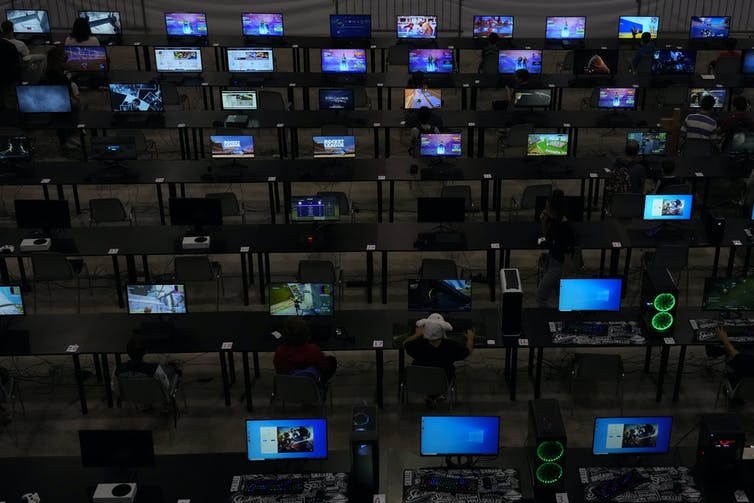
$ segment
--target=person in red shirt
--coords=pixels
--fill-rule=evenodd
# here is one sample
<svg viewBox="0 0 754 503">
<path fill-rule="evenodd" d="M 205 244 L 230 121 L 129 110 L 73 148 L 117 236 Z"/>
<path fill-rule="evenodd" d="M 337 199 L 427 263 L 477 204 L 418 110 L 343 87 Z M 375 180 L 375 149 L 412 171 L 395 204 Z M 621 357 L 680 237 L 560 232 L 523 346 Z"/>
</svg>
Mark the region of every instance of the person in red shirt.
<svg viewBox="0 0 754 503">
<path fill-rule="evenodd" d="M 282 344 L 277 348 L 273 360 L 275 371 L 279 374 L 291 374 L 296 371 L 313 367 L 318 370 L 323 383 L 327 382 L 336 373 L 337 361 L 334 356 L 326 356 L 317 345 L 309 342 L 309 329 L 305 320 L 299 317 L 290 317 L 284 322 L 282 333 Z"/>
</svg>

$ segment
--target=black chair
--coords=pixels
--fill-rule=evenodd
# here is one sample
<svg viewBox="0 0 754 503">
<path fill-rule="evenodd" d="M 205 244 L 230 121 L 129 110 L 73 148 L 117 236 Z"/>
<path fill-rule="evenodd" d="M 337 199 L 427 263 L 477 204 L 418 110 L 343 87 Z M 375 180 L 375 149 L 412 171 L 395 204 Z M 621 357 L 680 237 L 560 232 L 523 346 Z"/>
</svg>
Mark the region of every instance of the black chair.
<svg viewBox="0 0 754 503">
<path fill-rule="evenodd" d="M 51 283 L 66 281 L 75 281 L 76 285 L 77 299 L 77 312 L 80 313 L 81 309 L 80 289 L 81 285 L 81 275 L 85 272 L 90 292 L 92 295 L 92 290 L 91 277 L 87 266 L 83 259 L 68 259 L 65 255 L 57 253 L 35 253 L 31 258 L 33 271 L 34 293 L 34 307 L 35 313 L 38 312 L 37 296 L 39 283 L 43 283 L 47 284 L 49 296 L 52 295 L 50 287 Z"/>
<path fill-rule="evenodd" d="M 456 262 L 448 259 L 441 259 L 423 258 L 418 272 L 420 279 L 431 279 L 435 280 L 450 279 L 458 279 L 458 274 Z"/>
<path fill-rule="evenodd" d="M 215 261 L 211 261 L 207 255 L 187 255 L 174 257 L 174 270 L 176 281 L 180 283 L 216 282 L 216 310 L 219 311 L 220 293 L 224 294 L 224 283 L 221 264 Z"/>
<path fill-rule="evenodd" d="M 127 210 L 119 198 L 102 198 L 100 199 L 93 199 L 89 200 L 89 220 L 90 226 L 96 226 L 103 225 L 112 226 L 133 225 L 135 221 L 133 209 Z"/>
</svg>

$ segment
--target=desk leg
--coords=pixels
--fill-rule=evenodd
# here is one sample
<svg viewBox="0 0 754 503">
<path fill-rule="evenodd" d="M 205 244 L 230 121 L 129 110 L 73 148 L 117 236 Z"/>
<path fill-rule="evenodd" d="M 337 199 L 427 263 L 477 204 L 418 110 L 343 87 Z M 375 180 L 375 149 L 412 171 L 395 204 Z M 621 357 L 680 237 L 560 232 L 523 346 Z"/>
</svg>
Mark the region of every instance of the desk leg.
<svg viewBox="0 0 754 503">
<path fill-rule="evenodd" d="M 494 249 L 489 249 L 491 250 L 487 250 L 487 269 L 488 285 L 490 293 L 490 301 L 493 302 L 495 301 L 495 273 L 496 253 Z"/>
<path fill-rule="evenodd" d="M 29 285 L 25 270 L 24 262 L 23 257 L 18 256 L 20 257 L 17 257 L 17 265 L 18 267 L 21 284 L 21 285 L 25 287 Z M 37 287 L 35 284 L 35 288 Z"/>
<path fill-rule="evenodd" d="M 381 299 L 383 304 L 387 304 L 388 275 L 388 262 L 387 251 L 381 251 L 381 277 L 382 281 L 381 288 Z"/>
<path fill-rule="evenodd" d="M 87 414 L 88 410 L 85 393 L 83 378 L 81 371 L 80 359 L 78 353 L 73 353 L 72 356 L 75 376 L 77 384 L 77 389 L 79 397 L 82 414 Z"/>
<path fill-rule="evenodd" d="M 259 353 L 255 350 L 252 354 L 253 359 L 254 375 L 255 379 L 260 377 L 260 370 Z"/>
<path fill-rule="evenodd" d="M 373 129 L 374 152 L 374 158 L 377 159 L 380 157 L 379 152 L 380 147 L 379 146 L 379 128 L 375 126 Z"/>
<path fill-rule="evenodd" d="M 606 256 L 606 251 L 607 250 L 603 249 L 601 251 L 600 258 L 599 277 L 603 277 L 605 268 Z"/>
<path fill-rule="evenodd" d="M 225 351 L 221 350 L 219 354 L 221 368 L 222 380 L 224 396 L 224 401 L 226 406 L 231 406 L 231 401 L 229 385 L 228 371 L 227 364 L 225 356 Z"/>
<path fill-rule="evenodd" d="M 717 271 L 719 263 L 720 253 L 720 246 L 716 246 L 714 255 L 712 271 L 712 276 L 715 277 L 717 276 Z"/>
<path fill-rule="evenodd" d="M 664 380 L 667 369 L 668 360 L 669 356 L 670 346 L 664 345 L 662 348 L 661 356 L 660 367 L 657 380 L 656 401 L 660 402 L 662 397 L 663 391 Z"/>
<path fill-rule="evenodd" d="M 291 130 L 291 157 L 295 159 L 299 157 L 299 149 L 298 132 L 298 128 L 292 126 Z"/>
<path fill-rule="evenodd" d="M 385 158 L 389 158 L 391 154 L 390 135 L 390 130 L 389 126 L 384 128 L 385 142 Z"/>
<path fill-rule="evenodd" d="M 248 352 L 244 351 L 242 353 L 242 358 L 244 381 L 244 391 L 246 403 L 246 407 L 247 411 L 251 412 L 253 408 L 252 403 L 251 384 L 249 366 Z"/>
<path fill-rule="evenodd" d="M 588 182 L 588 189 L 586 203 L 587 220 L 591 220 L 592 206 L 593 197 L 594 189 L 594 181 L 591 177 Z"/>
<path fill-rule="evenodd" d="M 142 264 L 145 281 L 147 283 L 151 282 L 150 281 L 150 276 L 148 264 L 148 256 L 146 255 L 142 255 Z"/>
<path fill-rule="evenodd" d="M 468 94 L 468 88 L 466 87 L 462 87 L 461 108 L 463 110 L 467 110 Z"/>
<path fill-rule="evenodd" d="M 644 371 L 647 375 L 650 371 L 651 365 L 652 347 L 651 346 L 647 346 L 645 350 Z"/>
<path fill-rule="evenodd" d="M 737 252 L 737 247 L 735 246 L 731 246 L 729 250 L 729 254 L 727 268 L 726 272 L 728 277 L 732 276 L 733 272 L 735 258 L 736 250 Z"/>
<path fill-rule="evenodd" d="M 366 251 L 366 274 L 367 272 L 366 286 L 367 302 L 371 304 L 373 301 L 373 295 L 372 291 L 373 287 L 374 276 L 373 251 Z"/>
<path fill-rule="evenodd" d="M 623 276 L 625 278 L 627 278 L 630 270 L 630 261 L 632 252 L 632 248 L 627 248 L 626 253 Z"/>
<path fill-rule="evenodd" d="M 404 381 L 405 367 L 405 350 L 401 347 L 398 354 L 398 401 L 399 405 L 403 403 L 401 393 L 401 385 Z"/>
<path fill-rule="evenodd" d="M 383 221 L 382 211 L 383 207 L 383 189 L 382 184 L 379 180 L 377 183 L 377 195 L 378 209 L 377 213 L 378 223 L 382 223 Z"/>
<path fill-rule="evenodd" d="M 542 376 L 543 354 L 543 347 L 537 348 L 536 368 L 535 383 L 534 398 L 538 400 L 541 396 L 541 380 Z"/>
<path fill-rule="evenodd" d="M 479 158 L 483 158 L 484 156 L 485 133 L 485 128 L 481 127 L 478 129 L 478 133 L 477 148 L 478 154 L 477 154 Z"/>
<path fill-rule="evenodd" d="M 8 268 L 6 258 L 5 256 L 4 256 L 0 258 L 0 279 L 4 282 L 2 283 L 8 284 L 10 281 Z"/>
<path fill-rule="evenodd" d="M 534 373 L 534 362 L 535 352 L 531 349 L 529 349 L 528 354 L 528 363 L 527 372 L 530 377 L 533 377 Z"/>
<path fill-rule="evenodd" d="M 81 215 L 81 208 L 77 184 L 73 184 L 72 187 L 72 191 L 74 199 L 74 203 L 76 212 L 77 215 Z"/>
<path fill-rule="evenodd" d="M 228 358 L 228 362 L 230 381 L 231 384 L 235 384 L 236 380 L 235 363 L 234 355 L 233 351 L 228 351 L 227 354 Z"/>
<path fill-rule="evenodd" d="M 395 197 L 395 181 L 390 179 L 389 186 L 389 222 L 394 222 L 394 213 L 395 205 L 394 201 Z"/>
<path fill-rule="evenodd" d="M 244 305 L 249 306 L 249 300 L 248 276 L 247 262 L 246 257 L 247 253 L 240 253 L 241 265 L 241 269 L 242 293 L 243 301 Z"/>
<path fill-rule="evenodd" d="M 259 286 L 260 300 L 260 304 L 266 304 L 266 297 L 265 293 L 266 285 L 264 269 L 263 252 L 259 252 L 257 255 L 259 274 Z"/>
<path fill-rule="evenodd" d="M 112 256 L 113 269 L 115 285 L 118 301 L 118 305 L 120 308 L 124 308 L 124 301 L 121 281 L 120 274 L 118 257 L 115 253 Z"/>
<path fill-rule="evenodd" d="M 744 276 L 748 276 L 748 272 L 751 258 L 751 253 L 752 249 L 751 246 L 747 246 L 742 271 L 742 275 Z"/>
<path fill-rule="evenodd" d="M 95 375 L 98 383 L 103 381 L 102 380 L 102 371 L 101 364 L 98 353 L 93 353 L 92 355 L 93 363 L 95 370 Z"/>
<path fill-rule="evenodd" d="M 676 377 L 672 399 L 674 403 L 678 401 L 685 360 L 687 346 L 683 344 L 680 348 L 679 359 L 678 358 Z"/>
<path fill-rule="evenodd" d="M 496 221 L 501 221 L 502 196 L 502 180 L 500 179 L 495 180 L 493 195 L 493 202 L 495 209 Z"/>
<path fill-rule="evenodd" d="M 475 134 L 474 127 L 470 126 L 467 128 L 468 142 L 467 140 L 468 146 L 468 157 L 473 159 L 474 155 L 474 136 Z"/>
<path fill-rule="evenodd" d="M 108 408 L 113 408 L 113 400 L 112 385 L 110 375 L 109 362 L 108 355 L 104 352 L 101 356 L 101 360 L 105 390 L 106 399 Z"/>
<path fill-rule="evenodd" d="M 274 190 L 274 182 L 268 181 L 268 196 L 270 208 L 270 220 L 272 224 L 276 224 L 276 210 Z"/>
<path fill-rule="evenodd" d="M 383 111 L 383 87 L 378 85 L 377 90 L 377 109 L 381 111 L 382 109 Z"/>
<path fill-rule="evenodd" d="M 482 179 L 480 185 L 480 204 L 484 222 L 489 222 L 489 181 L 486 179 Z"/>
<path fill-rule="evenodd" d="M 509 396 L 511 401 L 516 401 L 517 357 L 517 346 L 513 346 L 511 347 L 506 347 L 506 351 L 504 375 L 506 378 L 507 384 L 509 388 Z"/>
<path fill-rule="evenodd" d="M 269 284 L 271 283 L 271 273 L 270 260 L 269 253 L 264 253 L 265 276 L 266 283 Z"/>
<path fill-rule="evenodd" d="M 278 146 L 279 154 L 281 159 L 285 158 L 285 143 L 286 145 L 285 136 L 285 129 L 282 127 L 278 127 L 277 130 L 278 142 Z"/>
<path fill-rule="evenodd" d="M 292 186 L 291 182 L 286 180 L 282 182 L 283 190 L 283 208 L 290 208 L 291 203 L 292 191 Z M 290 223 L 290 216 L 289 211 L 283 211 L 285 225 Z M 277 189 L 276 191 L 276 208 L 279 212 L 279 196 Z M 276 181 L 275 186 L 277 188 L 278 185 Z"/>
<path fill-rule="evenodd" d="M 166 225 L 165 210 L 163 196 L 160 183 L 156 183 L 155 186 L 158 205 L 160 217 L 160 225 Z"/>
<path fill-rule="evenodd" d="M 130 254 L 126 256 L 127 275 L 129 283 L 137 283 L 137 274 L 134 257 L 134 256 Z"/>
<path fill-rule="evenodd" d="M 611 253 L 610 259 L 610 263 L 609 276 L 613 277 L 617 276 L 618 272 L 618 268 L 620 256 L 620 248 L 612 248 Z"/>
<path fill-rule="evenodd" d="M 384 364 L 384 355 L 382 349 L 378 349 L 375 351 L 376 363 L 376 401 L 379 408 L 383 408 L 383 386 Z"/>
</svg>

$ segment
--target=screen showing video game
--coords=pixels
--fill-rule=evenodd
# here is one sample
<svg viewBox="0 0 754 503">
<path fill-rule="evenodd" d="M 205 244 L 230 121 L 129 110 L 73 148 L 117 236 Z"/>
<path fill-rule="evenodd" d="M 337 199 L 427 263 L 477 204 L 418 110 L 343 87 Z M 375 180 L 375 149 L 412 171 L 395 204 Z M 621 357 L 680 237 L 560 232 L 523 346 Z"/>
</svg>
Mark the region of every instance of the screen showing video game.
<svg viewBox="0 0 754 503">
<path fill-rule="evenodd" d="M 634 140 L 640 145 L 640 155 L 665 155 L 666 153 L 667 132 L 629 132 L 627 135 L 627 140 Z"/>
<path fill-rule="evenodd" d="M 334 310 L 333 284 L 329 283 L 270 283 L 270 298 L 269 311 L 271 316 L 331 316 Z"/>
<path fill-rule="evenodd" d="M 408 284 L 408 311 L 438 312 L 470 312 L 472 305 L 472 284 L 471 280 L 451 279 L 441 280 L 419 279 L 409 279 Z"/>
<path fill-rule="evenodd" d="M 518 90 L 514 91 L 513 104 L 514 108 L 546 108 L 550 106 L 552 97 L 552 89 L 527 89 L 525 90 Z"/>
<path fill-rule="evenodd" d="M 27 85 L 16 87 L 19 112 L 24 113 L 66 113 L 72 111 L 69 90 L 67 86 L 63 85 Z"/>
<path fill-rule="evenodd" d="M 640 39 L 643 33 L 649 32 L 652 39 L 656 39 L 658 35 L 659 25 L 659 17 L 653 16 L 620 16 L 619 21 L 619 29 L 618 38 L 623 39 Z"/>
<path fill-rule="evenodd" d="M 121 15 L 119 11 L 79 11 L 79 16 L 88 19 L 92 34 L 97 35 L 120 35 L 122 30 L 121 19 Z"/>
<path fill-rule="evenodd" d="M 595 418 L 595 422 L 593 442 L 593 455 L 620 454 L 660 454 L 669 452 L 671 433 L 672 417 L 663 416 L 659 417 L 633 417 Z"/>
<path fill-rule="evenodd" d="M 691 50 L 677 50 L 663 49 L 654 52 L 651 68 L 652 75 L 694 74 L 695 68 L 696 52 Z"/>
<path fill-rule="evenodd" d="M 495 33 L 501 38 L 513 38 L 514 20 L 513 16 L 474 16 L 473 21 L 473 37 L 478 38 L 487 38 L 491 33 Z"/>
<path fill-rule="evenodd" d="M 224 90 L 221 93 L 222 108 L 225 110 L 256 110 L 258 106 L 257 103 L 257 92 L 253 90 L 242 91 Z"/>
<path fill-rule="evenodd" d="M 646 195 L 643 216 L 644 220 L 689 220 L 691 217 L 693 196 L 689 194 L 680 194 L 676 195 Z"/>
<path fill-rule="evenodd" d="M 708 95 L 713 97 L 715 100 L 714 109 L 723 109 L 726 101 L 727 91 L 725 88 L 691 88 L 689 91 L 689 108 L 696 109 L 701 108 L 701 101 L 703 97 Z"/>
<path fill-rule="evenodd" d="M 175 12 L 171 13 L 165 13 L 166 32 L 168 36 L 178 36 L 207 37 L 208 33 L 206 17 L 206 13 L 180 13 Z"/>
<path fill-rule="evenodd" d="M 453 49 L 409 49 L 409 72 L 438 73 L 452 73 L 454 61 Z"/>
<path fill-rule="evenodd" d="M 298 459 L 326 459 L 328 454 L 326 419 L 285 419 L 263 420 L 246 420 L 247 447 L 247 458 L 251 461 Z"/>
<path fill-rule="evenodd" d="M 613 109 L 635 109 L 636 92 L 636 88 L 600 88 L 599 93 L 598 108 Z"/>
<path fill-rule="evenodd" d="M 321 49 L 321 65 L 323 73 L 366 73 L 366 50 L 362 49 Z"/>
<path fill-rule="evenodd" d="M 462 154 L 462 135 L 459 133 L 446 133 L 442 134 L 420 134 L 420 155 L 428 157 L 460 157 Z"/>
<path fill-rule="evenodd" d="M 314 158 L 352 158 L 356 156 L 356 144 L 354 136 L 315 136 L 312 138 L 313 144 L 313 154 Z"/>
<path fill-rule="evenodd" d="M 690 24 L 690 39 L 711 39 L 709 38 L 723 39 L 728 38 L 729 34 L 731 17 L 727 16 L 710 17 L 692 16 Z"/>
<path fill-rule="evenodd" d="M 528 135 L 527 144 L 527 156 L 568 156 L 568 134 L 564 133 L 548 134 L 543 134 L 533 133 Z"/>
<path fill-rule="evenodd" d="M 743 277 L 729 277 L 725 278 L 717 277 L 712 277 L 706 278 L 704 288 L 702 302 L 702 309 L 723 311 L 734 310 L 754 310 L 754 278 L 750 278 L 741 276 Z"/>
<path fill-rule="evenodd" d="M 330 36 L 333 38 L 352 38 L 367 39 L 371 37 L 371 15 L 330 15 Z"/>
<path fill-rule="evenodd" d="M 282 37 L 284 34 L 283 15 L 280 13 L 242 13 L 242 27 L 243 35 L 251 37 Z"/>
<path fill-rule="evenodd" d="M 47 10 L 17 9 L 7 9 L 5 12 L 7 20 L 12 22 L 14 26 L 14 34 L 45 34 L 50 33 L 50 26 L 48 12 Z"/>
<path fill-rule="evenodd" d="M 612 75 L 617 73 L 618 65 L 618 56 L 619 54 L 617 50 L 603 49 L 583 49 L 574 51 L 573 73 L 576 75 Z"/>
<path fill-rule="evenodd" d="M 233 158 L 254 158 L 253 136 L 222 136 L 212 135 L 210 138 L 210 150 L 212 159 Z"/>
<path fill-rule="evenodd" d="M 132 284 L 127 286 L 127 294 L 128 310 L 129 314 L 184 314 L 188 311 L 186 307 L 185 286 L 182 284 Z"/>
<path fill-rule="evenodd" d="M 441 89 L 408 88 L 410 89 L 404 89 L 404 109 L 418 109 L 425 107 L 432 109 L 440 108 L 442 104 L 442 93 Z"/>
<path fill-rule="evenodd" d="M 339 205 L 336 197 L 332 196 L 313 196 L 309 197 L 292 197 L 291 202 L 291 221 L 296 222 L 327 221 L 337 221 L 340 219 L 339 210 Z"/>
<path fill-rule="evenodd" d="M 353 110 L 355 105 L 354 100 L 354 91 L 351 89 L 319 89 L 319 109 L 324 110 Z"/>
<path fill-rule="evenodd" d="M 164 108 L 160 84 L 154 83 L 110 83 L 109 86 L 111 102 L 111 110 L 123 112 L 162 112 Z"/>
<path fill-rule="evenodd" d="M 25 314 L 24 306 L 21 287 L 17 285 L 13 285 L 9 286 L 0 286 L 0 316 L 21 316 Z"/>
<path fill-rule="evenodd" d="M 396 28 L 397 38 L 422 39 L 433 39 L 437 38 L 437 16 L 408 15 L 397 16 Z"/>
<path fill-rule="evenodd" d="M 0 161 L 7 160 L 27 160 L 31 158 L 31 147 L 29 137 L 23 136 L 0 136 Z"/>
<path fill-rule="evenodd" d="M 97 46 L 65 46 L 64 49 L 67 56 L 67 60 L 64 65 L 65 70 L 71 72 L 106 72 L 108 69 L 108 64 L 106 48 Z"/>
<path fill-rule="evenodd" d="M 270 48 L 228 48 L 227 53 L 228 71 L 240 73 L 244 72 L 274 72 L 274 67 L 273 50 Z"/>
<path fill-rule="evenodd" d="M 458 455 L 481 456 L 497 456 L 499 451 L 499 442 L 500 420 L 499 416 L 421 416 L 420 452 L 422 456 L 443 456 Z"/>
<path fill-rule="evenodd" d="M 744 50 L 743 54 L 742 73 L 747 74 L 754 74 L 754 50 Z"/>
<path fill-rule="evenodd" d="M 154 52 L 157 72 L 175 72 L 179 73 L 184 72 L 202 72 L 202 64 L 201 49 L 188 47 L 186 48 L 160 47 L 155 47 Z"/>
<path fill-rule="evenodd" d="M 546 19 L 546 39 L 581 39 L 585 38 L 585 34 L 586 16 L 556 17 L 547 17 Z"/>
<path fill-rule="evenodd" d="M 622 280 L 618 278 L 573 278 L 560 280 L 559 311 L 620 311 Z"/>
<path fill-rule="evenodd" d="M 501 74 L 513 74 L 515 71 L 523 69 L 529 71 L 530 74 L 542 74 L 542 50 L 500 50 L 498 56 L 498 72 Z"/>
</svg>

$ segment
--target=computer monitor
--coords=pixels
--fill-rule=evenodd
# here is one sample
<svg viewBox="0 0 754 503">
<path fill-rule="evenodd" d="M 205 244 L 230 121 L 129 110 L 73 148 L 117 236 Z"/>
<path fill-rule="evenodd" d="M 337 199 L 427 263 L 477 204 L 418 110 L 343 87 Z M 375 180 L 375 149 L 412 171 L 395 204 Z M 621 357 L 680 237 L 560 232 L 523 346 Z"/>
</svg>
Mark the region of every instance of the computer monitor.
<svg viewBox="0 0 754 503">
<path fill-rule="evenodd" d="M 659 22 L 660 18 L 655 16 L 620 16 L 619 21 L 618 39 L 641 39 L 644 32 L 649 32 L 652 39 L 658 38 Z"/>
<path fill-rule="evenodd" d="M 693 196 L 689 194 L 678 194 L 676 195 L 645 195 L 644 211 L 643 216 L 644 220 L 687 220 L 691 219 Z"/>
<path fill-rule="evenodd" d="M 321 67 L 323 73 L 355 73 L 357 74 L 366 73 L 366 49 L 321 49 Z"/>
<path fill-rule="evenodd" d="M 396 32 L 397 38 L 414 39 L 437 39 L 437 16 L 415 15 L 402 15 L 396 17 Z"/>
<path fill-rule="evenodd" d="M 239 159 L 247 159 L 254 158 L 254 145 L 252 136 L 234 135 L 235 136 L 221 135 L 210 135 L 210 151 L 212 159 L 226 159 L 230 158 Z"/>
<path fill-rule="evenodd" d="M 169 12 L 164 14 L 167 36 L 188 37 L 207 37 L 208 33 L 206 15 L 205 13 L 197 13 Z"/>
<path fill-rule="evenodd" d="M 220 226 L 223 222 L 221 200 L 213 198 L 179 198 L 173 197 L 169 199 L 170 219 L 171 225 L 178 226 L 193 226 L 197 227 L 208 226 Z"/>
<path fill-rule="evenodd" d="M 202 73 L 202 60 L 201 49 L 197 47 L 154 47 L 154 54 L 157 71 L 165 73 L 184 73 L 189 72 L 198 73 Z"/>
<path fill-rule="evenodd" d="M 692 16 L 690 23 L 690 39 L 726 39 L 729 35 L 731 16 Z"/>
<path fill-rule="evenodd" d="M 333 196 L 307 196 L 303 197 L 291 197 L 291 205 L 290 218 L 292 222 L 334 221 L 339 221 L 340 217 L 338 199 Z"/>
<path fill-rule="evenodd" d="M 727 311 L 749 311 L 754 310 L 754 278 L 750 278 L 743 276 L 735 277 L 709 277 L 705 279 L 702 302 L 702 309 L 706 310 Z"/>
<path fill-rule="evenodd" d="M 662 49 L 654 52 L 651 67 L 651 73 L 654 75 L 672 75 L 693 74 L 695 70 L 696 51 L 685 49 Z"/>
<path fill-rule="evenodd" d="M 689 108 L 693 109 L 697 109 L 701 108 L 701 101 L 703 97 L 708 95 L 713 97 L 715 101 L 713 109 L 723 109 L 726 101 L 727 91 L 725 88 L 691 88 L 689 91 Z"/>
<path fill-rule="evenodd" d="M 66 85 L 22 85 L 16 87 L 17 99 L 19 112 L 26 114 L 41 113 L 68 113 L 72 111 L 69 89 Z"/>
<path fill-rule="evenodd" d="M 64 65 L 65 70 L 71 72 L 104 72 L 108 71 L 108 59 L 105 47 L 93 46 L 65 46 L 64 48 L 67 58 L 67 60 Z"/>
<path fill-rule="evenodd" d="M 154 451 L 152 430 L 79 430 L 79 434 L 81 461 L 84 468 L 135 468 L 150 467 L 154 465 Z"/>
<path fill-rule="evenodd" d="M 68 203 L 66 200 L 39 200 L 35 199 L 33 200 L 15 199 L 14 206 L 17 225 L 18 229 L 42 229 L 46 231 L 53 229 L 71 228 L 71 221 Z"/>
<path fill-rule="evenodd" d="M 43 34 L 47 34 L 51 33 L 48 11 L 39 9 L 6 9 L 5 16 L 7 20 L 12 22 L 14 26 L 14 34 L 29 34 L 34 35 Z"/>
<path fill-rule="evenodd" d="M 227 48 L 227 56 L 228 70 L 235 73 L 258 72 L 274 72 L 274 64 L 273 49 L 269 48 Z"/>
<path fill-rule="evenodd" d="M 286 460 L 293 459 L 326 459 L 328 455 L 327 434 L 327 424 L 325 418 L 314 418 L 312 419 L 272 419 L 262 420 L 258 419 L 246 421 L 247 448 L 247 458 L 251 461 Z"/>
<path fill-rule="evenodd" d="M 244 36 L 253 37 L 282 37 L 284 34 L 283 13 L 242 13 L 242 32 Z"/>
<path fill-rule="evenodd" d="M 472 280 L 452 279 L 435 280 L 431 279 L 408 279 L 408 311 L 434 312 L 470 312 L 472 308 Z"/>
<path fill-rule="evenodd" d="M 512 38 L 514 27 L 514 16 L 494 16 L 476 15 L 473 19 L 473 38 L 487 38 L 492 33 L 496 33 L 499 38 Z"/>
<path fill-rule="evenodd" d="M 416 199 L 417 203 L 417 222 L 421 223 L 436 222 L 463 222 L 465 219 L 465 198 L 461 197 L 420 197 Z"/>
<path fill-rule="evenodd" d="M 548 16 L 546 19 L 546 39 L 558 40 L 581 39 L 585 39 L 585 34 L 586 16 L 574 16 L 564 17 Z"/>
<path fill-rule="evenodd" d="M 618 65 L 619 55 L 617 50 L 605 49 L 582 49 L 574 51 L 573 72 L 576 75 L 613 75 L 617 73 L 618 69 Z"/>
<path fill-rule="evenodd" d="M 102 137 L 91 137 L 91 158 L 94 160 L 107 161 L 124 161 L 137 159 L 136 140 L 134 136 L 106 136 Z"/>
<path fill-rule="evenodd" d="M 432 109 L 436 109 L 442 107 L 442 90 L 440 89 L 408 88 L 410 89 L 404 89 L 404 109 L 418 109 L 425 107 Z"/>
<path fill-rule="evenodd" d="M 0 285 L 0 317 L 7 316 L 23 316 L 25 313 L 25 308 L 22 295 L 22 290 L 20 285 Z"/>
<path fill-rule="evenodd" d="M 120 35 L 122 31 L 121 14 L 119 11 L 78 11 L 79 17 L 85 18 L 88 20 L 92 34 L 97 35 Z"/>
<path fill-rule="evenodd" d="M 542 74 L 542 50 L 530 50 L 500 50 L 498 54 L 498 72 L 501 74 L 513 74 L 518 70 L 523 69 L 527 70 L 530 74 Z"/>
<path fill-rule="evenodd" d="M 567 156 L 569 147 L 568 133 L 529 133 L 527 140 L 527 156 Z"/>
<path fill-rule="evenodd" d="M 618 278 L 570 278 L 560 280 L 559 311 L 563 312 L 570 311 L 620 311 L 622 280 Z"/>
<path fill-rule="evenodd" d="M 110 83 L 109 86 L 111 105 L 111 110 L 118 112 L 163 112 L 164 108 L 161 87 L 158 83 L 151 82 L 149 83 Z"/>
<path fill-rule="evenodd" d="M 351 89 L 319 89 L 319 110 L 352 110 L 355 108 L 354 95 L 354 91 Z"/>
<path fill-rule="evenodd" d="M 497 456 L 499 452 L 499 442 L 500 420 L 499 416 L 421 416 L 420 452 L 421 456 Z"/>
<path fill-rule="evenodd" d="M 187 314 L 185 285 L 181 284 L 156 284 L 128 284 L 126 288 L 128 313 L 139 315 L 162 314 Z"/>
<path fill-rule="evenodd" d="M 221 101 L 223 110 L 255 110 L 258 108 L 257 95 L 257 90 L 223 90 L 221 93 Z"/>
<path fill-rule="evenodd" d="M 330 15 L 330 36 L 333 38 L 343 38 L 366 39 L 371 38 L 371 15 L 339 15 Z"/>
<path fill-rule="evenodd" d="M 334 309 L 334 285 L 330 283 L 271 283 L 269 294 L 269 315 L 274 316 L 332 316 Z"/>
<path fill-rule="evenodd" d="M 454 56 L 452 49 L 409 49 L 409 72 L 438 73 L 448 74 L 453 72 Z"/>
<path fill-rule="evenodd" d="M 2 135 L 0 138 L 0 163 L 11 160 L 27 160 L 31 159 L 31 146 L 30 138 L 26 136 L 14 135 Z"/>
<path fill-rule="evenodd" d="M 634 140 L 639 144 L 640 148 L 639 154 L 643 155 L 665 155 L 667 151 L 666 145 L 667 139 L 667 132 L 629 132 L 627 135 L 627 140 Z"/>
<path fill-rule="evenodd" d="M 636 104 L 636 88 L 630 87 L 628 88 L 599 88 L 598 108 L 605 109 L 634 109 Z"/>
<path fill-rule="evenodd" d="M 519 89 L 514 91 L 513 100 L 512 104 L 514 108 L 549 108 L 552 100 L 552 89 Z"/>
<path fill-rule="evenodd" d="M 354 136 L 315 136 L 312 138 L 313 146 L 313 154 L 314 158 L 352 158 L 356 157 L 356 145 Z"/>
<path fill-rule="evenodd" d="M 754 74 L 754 50 L 743 50 L 742 69 L 742 73 L 750 75 L 750 74 Z"/>
<path fill-rule="evenodd" d="M 462 135 L 459 133 L 443 133 L 439 134 L 431 133 L 420 134 L 419 142 L 420 144 L 420 155 L 423 157 L 460 157 L 462 154 Z"/>
<path fill-rule="evenodd" d="M 595 418 L 595 422 L 593 442 L 593 455 L 620 454 L 628 455 L 647 454 L 663 454 L 669 452 L 671 433 L 672 417 L 665 416 L 657 417 L 627 417 Z"/>
</svg>

